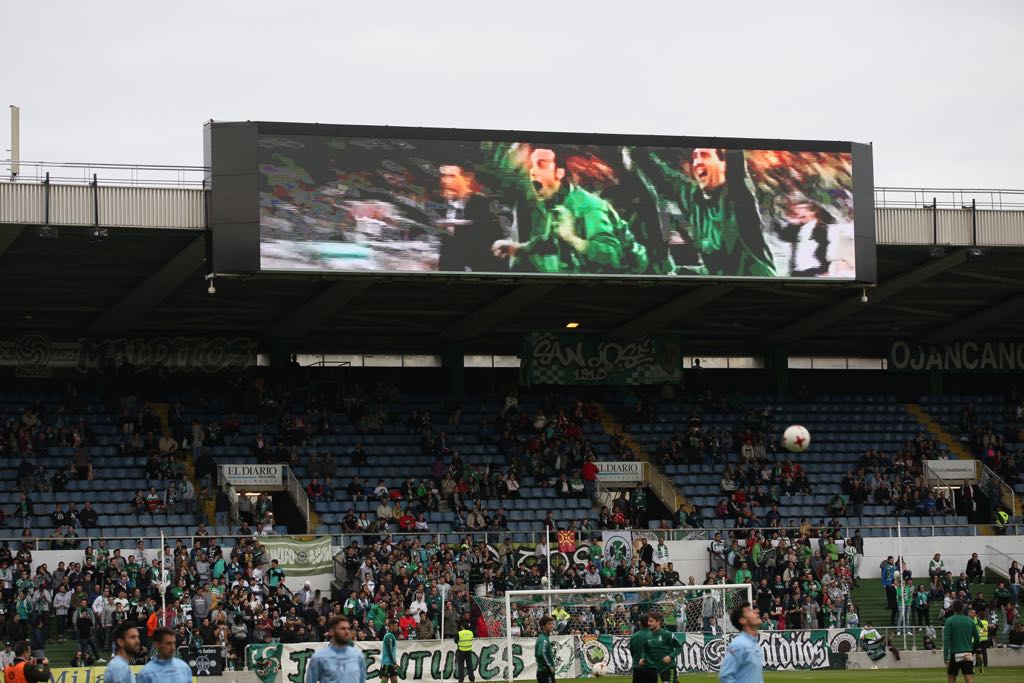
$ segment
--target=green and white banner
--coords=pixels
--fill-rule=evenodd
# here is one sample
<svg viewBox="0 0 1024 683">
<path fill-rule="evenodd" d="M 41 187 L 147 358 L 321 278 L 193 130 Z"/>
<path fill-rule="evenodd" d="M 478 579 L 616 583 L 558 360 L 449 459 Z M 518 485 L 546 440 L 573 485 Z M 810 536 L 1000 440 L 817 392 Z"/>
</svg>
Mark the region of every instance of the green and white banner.
<svg viewBox="0 0 1024 683">
<path fill-rule="evenodd" d="M 682 375 L 682 347 L 677 338 L 667 336 L 645 337 L 631 342 L 621 343 L 577 335 L 558 335 L 547 333 L 527 335 L 521 354 L 521 377 L 524 384 L 627 385 L 673 383 L 679 381 Z"/>
<path fill-rule="evenodd" d="M 300 683 L 305 680 L 306 664 L 314 652 L 329 645 L 322 643 L 252 645 L 247 648 L 247 668 L 256 672 L 264 683 Z M 398 641 L 398 674 L 402 681 L 451 680 L 456 677 L 455 643 L 449 640 L 434 641 Z M 479 639 L 474 640 L 472 662 L 477 681 L 505 680 L 506 640 L 502 638 Z M 535 638 L 513 638 L 513 663 L 514 677 L 520 679 L 536 679 Z M 572 677 L 576 675 L 575 638 L 571 636 L 553 636 L 552 643 L 559 669 L 557 673 L 558 677 Z M 381 642 L 368 641 L 354 644 L 365 654 L 367 668 L 367 680 L 379 680 L 380 674 Z"/>
<path fill-rule="evenodd" d="M 758 635 L 766 670 L 806 670 L 829 668 L 831 654 L 847 653 L 866 649 L 860 646 L 861 629 L 823 629 L 807 631 L 763 631 Z M 558 668 L 557 678 L 589 677 L 595 664 L 604 663 L 607 675 L 628 675 L 633 671 L 628 636 L 552 636 L 552 643 Z M 247 668 L 257 673 L 264 683 L 303 683 L 309 657 L 328 643 L 250 645 L 247 649 Z M 402 681 L 448 680 L 455 678 L 455 644 L 451 641 L 398 641 L 398 675 Z M 709 636 L 698 633 L 673 634 L 683 645 L 676 662 L 678 672 L 715 672 L 719 670 L 727 648 L 729 636 Z M 505 638 L 479 638 L 474 641 L 473 667 L 477 680 L 505 680 L 506 642 Z M 512 638 L 514 679 L 536 680 L 536 661 L 534 657 L 535 638 Z M 368 681 L 380 679 L 381 643 L 376 640 L 355 643 L 366 658 Z"/>
<path fill-rule="evenodd" d="M 287 577 L 305 577 L 331 572 L 333 559 L 330 536 L 322 536 L 306 541 L 293 539 L 289 537 L 267 536 L 259 539 L 268 552 L 271 560 L 276 559 L 284 570 Z M 288 585 L 294 585 L 290 581 Z"/>
<path fill-rule="evenodd" d="M 858 649 L 860 629 L 823 629 L 795 631 L 760 631 L 759 638 L 765 669 L 776 670 L 820 669 L 830 667 L 830 654 L 854 652 Z M 632 672 L 632 658 L 628 647 L 629 636 L 583 637 L 581 642 L 580 675 L 589 675 L 592 667 L 599 662 L 605 664 L 608 675 L 626 675 Z M 711 636 L 699 633 L 673 634 L 682 645 L 682 650 L 675 663 L 679 672 L 718 672 L 725 654 L 729 636 Z"/>
</svg>

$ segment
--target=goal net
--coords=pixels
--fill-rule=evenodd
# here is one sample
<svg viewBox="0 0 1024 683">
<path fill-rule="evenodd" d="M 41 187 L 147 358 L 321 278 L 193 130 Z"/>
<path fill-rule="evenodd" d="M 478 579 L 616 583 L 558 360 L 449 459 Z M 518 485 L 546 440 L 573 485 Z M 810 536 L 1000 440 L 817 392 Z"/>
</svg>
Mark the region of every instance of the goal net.
<svg viewBox="0 0 1024 683">
<path fill-rule="evenodd" d="M 641 616 L 652 611 L 660 612 L 664 620 L 664 628 L 671 632 L 699 637 L 705 634 L 722 634 L 734 631 L 727 615 L 736 604 L 752 601 L 751 586 L 746 584 L 519 591 L 510 591 L 503 597 L 473 597 L 490 638 L 504 638 L 507 644 L 502 658 L 514 652 L 513 639 L 534 638 L 539 634 L 539 621 L 548 614 L 556 621 L 552 639 L 560 677 L 577 677 L 590 675 L 595 664 L 603 663 L 608 674 L 629 673 L 627 640 L 634 631 L 642 627 Z M 512 680 L 507 666 L 505 680 Z"/>
</svg>

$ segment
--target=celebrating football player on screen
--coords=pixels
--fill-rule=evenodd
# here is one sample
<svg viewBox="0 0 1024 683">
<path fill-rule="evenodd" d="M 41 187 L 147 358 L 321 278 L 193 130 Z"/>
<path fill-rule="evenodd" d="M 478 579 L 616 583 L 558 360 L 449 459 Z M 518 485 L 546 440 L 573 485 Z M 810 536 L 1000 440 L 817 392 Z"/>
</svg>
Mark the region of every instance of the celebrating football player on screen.
<svg viewBox="0 0 1024 683">
<path fill-rule="evenodd" d="M 790 275 L 800 277 L 813 277 L 827 274 L 829 270 L 828 257 L 829 227 L 833 221 L 827 211 L 800 193 L 793 193 L 785 198 L 784 225 L 778 229 L 780 237 L 791 245 L 790 266 Z"/>
<path fill-rule="evenodd" d="M 611 273 L 642 272 L 646 267 L 646 257 L 642 246 L 635 243 L 626 224 L 607 201 L 575 184 L 566 175 L 566 170 L 555 149 L 539 147 L 530 152 L 527 163 L 527 172 L 533 197 L 530 215 L 529 236 L 526 241 L 500 240 L 492 244 L 495 256 L 515 258 L 517 269 L 547 273 Z"/>
<path fill-rule="evenodd" d="M 678 204 L 690 228 L 690 236 L 704 265 L 696 270 L 699 275 L 775 277 L 776 272 L 772 256 L 765 241 L 763 223 L 753 184 L 748 174 L 743 151 L 711 148 L 696 148 L 692 150 L 688 172 L 670 165 L 652 151 L 646 155 L 658 174 L 673 187 Z"/>
<path fill-rule="evenodd" d="M 494 256 L 490 245 L 507 237 L 496 215 L 490 210 L 490 200 L 479 193 L 473 174 L 460 165 L 448 164 L 439 167 L 439 177 L 442 195 L 444 199 L 444 216 L 437 221 L 442 230 L 438 270 L 452 272 L 503 272 L 508 270 L 508 259 Z"/>
</svg>

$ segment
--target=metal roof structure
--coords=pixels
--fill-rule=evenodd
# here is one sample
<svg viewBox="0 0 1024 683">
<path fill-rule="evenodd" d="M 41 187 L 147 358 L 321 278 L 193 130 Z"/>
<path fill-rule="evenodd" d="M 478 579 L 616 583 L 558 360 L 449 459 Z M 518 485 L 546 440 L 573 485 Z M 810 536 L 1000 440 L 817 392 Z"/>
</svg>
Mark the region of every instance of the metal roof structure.
<svg viewBox="0 0 1024 683">
<path fill-rule="evenodd" d="M 58 184 L 0 182 L 0 327 L 7 338 L 34 331 L 55 337 L 240 335 L 300 352 L 431 353 L 455 349 L 469 353 L 515 353 L 527 332 L 563 330 L 567 321 L 580 321 L 580 331 L 626 339 L 653 332 L 680 334 L 692 353 L 760 353 L 773 346 L 808 355 L 884 355 L 887 342 L 895 337 L 934 343 L 961 338 L 1024 338 L 1024 192 L 880 189 L 876 191 L 879 281 L 863 304 L 861 289 L 817 284 L 743 284 L 687 280 L 624 282 L 430 276 L 296 276 L 215 277 L 216 295 L 207 293 L 205 191 L 201 186 Z M 57 239 L 40 238 L 41 225 L 56 231 Z M 107 229 L 106 239 L 93 240 L 96 226 Z"/>
</svg>

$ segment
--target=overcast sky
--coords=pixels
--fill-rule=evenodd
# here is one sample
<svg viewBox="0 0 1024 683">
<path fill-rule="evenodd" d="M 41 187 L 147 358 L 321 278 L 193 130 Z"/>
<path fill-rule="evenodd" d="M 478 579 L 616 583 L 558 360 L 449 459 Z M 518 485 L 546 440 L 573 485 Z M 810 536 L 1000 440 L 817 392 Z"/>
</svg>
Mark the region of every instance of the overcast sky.
<svg viewBox="0 0 1024 683">
<path fill-rule="evenodd" d="M 201 165 L 202 125 L 205 120 L 254 120 L 848 140 L 874 143 L 876 185 L 1024 188 L 1024 1 L 895 1 L 842 2 L 763 0 L 732 2 L 564 0 L 307 2 L 281 0 L 141 2 L 5 2 L 0 36 L 7 56 L 0 70 L 0 95 L 22 108 L 22 158 L 34 160 Z M 4 151 L 10 146 L 7 121 L 0 128 Z"/>
</svg>

